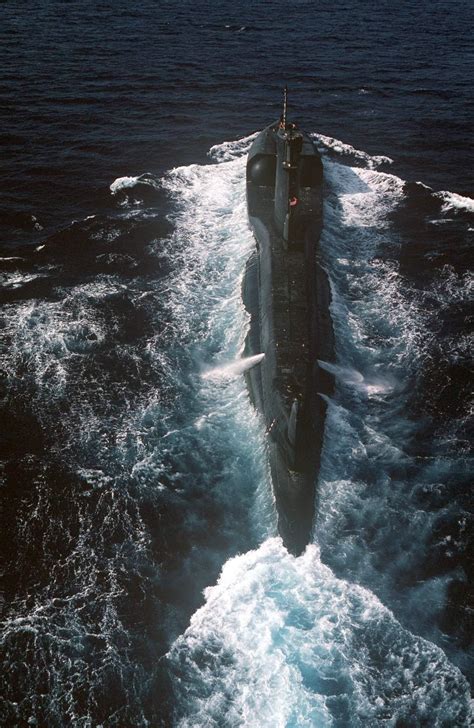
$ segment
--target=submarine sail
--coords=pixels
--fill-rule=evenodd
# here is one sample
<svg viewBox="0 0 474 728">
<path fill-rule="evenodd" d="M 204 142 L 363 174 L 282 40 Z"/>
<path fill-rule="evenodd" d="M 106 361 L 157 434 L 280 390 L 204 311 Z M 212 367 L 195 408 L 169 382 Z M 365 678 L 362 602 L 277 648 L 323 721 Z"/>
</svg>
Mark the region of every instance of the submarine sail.
<svg viewBox="0 0 474 728">
<path fill-rule="evenodd" d="M 263 130 L 254 141 L 249 151 L 246 169 L 247 202 L 249 222 L 256 241 L 256 247 L 247 264 L 243 287 L 244 303 L 250 315 L 250 328 L 246 339 L 245 356 L 265 353 L 261 363 L 246 373 L 251 398 L 265 419 L 268 452 L 280 534 L 288 550 L 297 556 L 310 541 L 315 508 L 315 488 L 323 439 L 326 404 L 322 396 L 333 391 L 333 376 L 318 366 L 318 360 L 334 361 L 334 338 L 329 309 L 331 297 L 327 274 L 319 262 L 319 243 L 323 220 L 323 167 L 320 155 L 310 137 L 287 119 L 287 91 L 285 87 L 283 110 L 280 119 Z"/>
</svg>

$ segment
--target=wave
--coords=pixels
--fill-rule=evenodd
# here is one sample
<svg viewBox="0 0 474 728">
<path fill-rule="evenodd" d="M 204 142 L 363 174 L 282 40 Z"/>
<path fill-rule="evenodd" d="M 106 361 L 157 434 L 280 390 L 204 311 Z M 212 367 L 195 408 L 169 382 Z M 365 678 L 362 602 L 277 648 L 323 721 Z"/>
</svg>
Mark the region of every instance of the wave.
<svg viewBox="0 0 474 728">
<path fill-rule="evenodd" d="M 383 164 L 392 164 L 394 160 L 387 156 L 381 155 L 371 155 L 348 144 L 342 141 L 332 137 L 316 133 L 310 134 L 323 151 L 335 154 L 340 161 L 341 158 L 362 164 L 370 169 L 375 169 Z"/>
<path fill-rule="evenodd" d="M 228 141 L 222 142 L 211 147 L 208 154 L 211 159 L 217 162 L 231 161 L 240 158 L 248 152 L 252 143 L 257 136 L 259 132 L 255 132 L 250 135 L 244 137 L 236 141 Z"/>
<path fill-rule="evenodd" d="M 393 725 L 404 723 L 460 726 L 467 725 L 469 714 L 469 688 L 460 672 L 450 664 L 440 649 L 403 629 L 390 612 L 369 591 L 336 578 L 329 568 L 322 563 L 317 546 L 311 544 L 300 558 L 290 556 L 278 538 L 263 542 L 259 549 L 226 562 L 216 586 L 205 589 L 206 604 L 192 616 L 189 628 L 173 645 L 167 656 L 173 677 L 173 685 L 178 702 L 176 723 L 183 728 L 202 725 L 217 726 L 315 726 L 325 727 Z"/>
<path fill-rule="evenodd" d="M 436 390 L 447 385 L 426 377 L 461 364 L 462 336 L 440 336 L 439 319 L 469 297 L 470 275 L 460 276 L 450 269 L 440 268 L 422 278 L 401 268 L 400 251 L 403 238 L 416 235 L 417 227 L 403 229 L 403 237 L 393 213 L 406 202 L 406 185 L 398 177 L 367 169 L 351 168 L 337 162 L 325 165 L 328 189 L 322 245 L 333 288 L 332 315 L 335 329 L 337 355 L 335 396 L 329 407 L 320 479 L 316 535 L 324 559 L 339 575 L 370 588 L 412 630 L 441 645 L 460 666 L 469 671 L 470 654 L 461 647 L 467 627 L 467 604 L 451 596 L 457 588 L 461 594 L 467 578 L 467 533 L 454 524 L 466 519 L 465 453 L 463 449 L 466 409 L 460 407 L 458 420 L 437 412 L 433 418 L 426 403 L 435 400 Z M 439 544 L 450 532 L 459 534 L 454 548 Z M 429 496 L 438 491 L 437 508 Z M 446 432 L 452 445 L 446 447 Z M 464 324 L 461 308 L 459 326 Z"/>
<path fill-rule="evenodd" d="M 442 210 L 444 212 L 451 210 L 459 210 L 471 213 L 474 213 L 474 200 L 471 198 L 447 191 L 441 191 L 434 194 L 441 199 L 443 203 Z"/>
<path fill-rule="evenodd" d="M 142 185 L 149 186 L 155 189 L 160 189 L 160 184 L 158 179 L 153 175 L 149 173 L 144 173 L 137 176 L 125 176 L 117 178 L 110 184 L 110 190 L 114 195 L 123 190 L 132 189 L 138 185 Z"/>
<path fill-rule="evenodd" d="M 10 722 L 37 717 L 38 721 L 145 724 L 201 724 L 258 725 L 376 726 L 410 721 L 467 726 L 469 692 L 457 665 L 467 671 L 468 652 L 464 648 L 467 518 L 460 473 L 467 471 L 465 455 L 452 450 L 464 417 L 461 410 L 435 430 L 427 413 L 417 417 L 414 400 L 432 401 L 435 387 L 424 387 L 421 375 L 437 357 L 440 313 L 465 305 L 469 278 L 445 267 L 425 283 L 400 264 L 401 233 L 394 214 L 409 198 L 403 179 L 374 170 L 375 161 L 335 150 L 325 157 L 326 191 L 322 260 L 331 280 L 338 362 L 327 365 L 337 377 L 335 395 L 329 401 L 313 543 L 299 560 L 288 555 L 275 535 L 275 517 L 266 464 L 264 427 L 251 407 L 240 371 L 248 318 L 241 300 L 242 275 L 254 243 L 247 224 L 244 181 L 245 155 L 255 134 L 211 148 L 212 164 L 178 167 L 147 186 L 167 195 L 162 210 L 173 230 L 161 230 L 153 214 L 145 208 L 84 221 L 46 243 L 41 265 L 57 265 L 48 295 L 6 305 L 8 347 L 2 351 L 8 406 L 16 407 L 9 435 L 17 458 L 7 473 L 13 570 L 13 599 L 5 629 L 5 669 L 11 675 Z M 443 356 L 458 362 L 468 351 L 467 340 L 443 338 Z M 138 184 L 139 175 L 115 186 L 125 195 Z M 116 255 L 132 257 L 133 264 L 113 264 Z M 216 579 L 223 564 L 221 579 L 201 597 L 201 590 Z M 103 705 L 103 694 L 113 684 L 108 707 Z M 42 695 L 46 669 L 51 691 Z"/>
<path fill-rule="evenodd" d="M 278 541 L 266 542 L 259 549 L 226 564 L 218 585 L 206 593 L 207 605 L 194 616 L 186 633 L 176 641 L 169 653 L 179 704 L 180 726 L 198 725 L 205 714 L 212 725 L 251 725 L 257 714 L 260 725 L 375 725 L 416 720 L 465 726 L 469 719 L 469 689 L 464 677 L 435 643 L 448 647 L 450 657 L 467 670 L 468 659 L 441 629 L 449 629 L 443 614 L 449 604 L 450 583 L 465 579 L 459 559 L 433 573 L 428 563 L 429 551 L 438 531 L 439 512 L 433 511 L 428 497 L 422 513 L 420 491 L 430 492 L 430 482 L 453 464 L 448 460 L 434 469 L 435 456 L 420 459 L 412 451 L 421 427 L 411 415 L 410 398 L 420 372 L 433 353 L 432 313 L 426 310 L 425 297 L 442 294 L 442 306 L 465 295 L 463 283 L 453 278 L 448 288 L 431 280 L 429 293 L 409 284 L 396 261 L 400 243 L 393 216 L 407 198 L 406 183 L 395 175 L 378 172 L 373 168 L 383 161 L 333 143 L 329 145 L 336 156 L 325 161 L 327 191 L 321 248 L 333 291 L 332 312 L 336 335 L 337 365 L 325 364 L 336 375 L 337 389 L 329 407 L 318 496 L 315 543 L 299 561 L 287 555 Z M 251 137 L 230 148 L 226 142 L 221 155 L 225 160 L 244 155 Z M 446 502 L 444 515 L 458 513 L 463 518 L 463 503 Z M 462 560 L 466 535 L 459 534 L 457 549 Z M 348 166 L 348 155 L 356 156 L 362 167 Z M 447 683 L 454 686 L 454 692 L 444 690 Z M 325 605 L 321 617 L 316 607 Z"/>
</svg>

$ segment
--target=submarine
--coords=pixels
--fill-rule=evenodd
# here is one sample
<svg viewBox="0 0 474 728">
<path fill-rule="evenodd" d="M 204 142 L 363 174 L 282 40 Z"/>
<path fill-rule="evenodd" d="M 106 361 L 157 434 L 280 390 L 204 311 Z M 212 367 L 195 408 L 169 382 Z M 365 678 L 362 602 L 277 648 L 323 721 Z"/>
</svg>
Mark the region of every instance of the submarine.
<svg viewBox="0 0 474 728">
<path fill-rule="evenodd" d="M 257 245 L 246 263 L 242 294 L 250 320 L 244 351 L 245 356 L 264 355 L 257 365 L 248 370 L 245 375 L 252 402 L 265 420 L 266 442 L 278 522 L 278 531 L 288 551 L 295 555 L 301 554 L 311 539 L 316 503 L 316 482 L 318 477 L 327 405 L 324 395 L 331 395 L 334 385 L 333 376 L 318 363 L 334 361 L 334 333 L 330 314 L 331 292 L 327 274 L 320 261 L 319 244 L 323 222 L 323 166 L 320 154 L 309 135 L 287 120 L 288 90 L 285 86 L 282 113 L 279 119 L 260 132 L 251 145 L 246 162 L 246 184 L 248 219 Z"/>
</svg>

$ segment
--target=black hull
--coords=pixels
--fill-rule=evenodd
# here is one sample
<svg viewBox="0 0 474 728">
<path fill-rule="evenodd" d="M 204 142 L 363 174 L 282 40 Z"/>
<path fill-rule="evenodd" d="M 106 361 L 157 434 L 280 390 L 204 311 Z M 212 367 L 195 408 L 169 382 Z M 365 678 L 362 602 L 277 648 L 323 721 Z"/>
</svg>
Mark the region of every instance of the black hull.
<svg viewBox="0 0 474 728">
<path fill-rule="evenodd" d="M 249 221 L 256 240 L 256 250 L 248 261 L 243 288 L 244 302 L 251 319 L 244 352 L 248 356 L 264 352 L 265 356 L 261 363 L 247 372 L 246 376 L 253 403 L 263 415 L 266 424 L 268 452 L 280 534 L 288 550 L 295 555 L 300 554 L 311 539 L 315 507 L 315 486 L 320 464 L 326 409 L 326 404 L 321 394 L 330 395 L 333 389 L 333 377 L 318 366 L 318 360 L 330 361 L 334 359 L 333 331 L 329 310 L 331 296 L 327 274 L 318 262 L 318 247 L 322 224 L 322 178 L 310 187 L 299 188 L 299 217 L 297 221 L 297 245 L 288 244 L 278 232 L 274 223 L 275 186 L 256 184 L 247 176 L 247 196 Z M 275 133 L 275 127 L 269 127 L 260 134 L 249 153 L 249 164 L 264 148 L 267 153 L 271 150 L 271 135 Z"/>
</svg>

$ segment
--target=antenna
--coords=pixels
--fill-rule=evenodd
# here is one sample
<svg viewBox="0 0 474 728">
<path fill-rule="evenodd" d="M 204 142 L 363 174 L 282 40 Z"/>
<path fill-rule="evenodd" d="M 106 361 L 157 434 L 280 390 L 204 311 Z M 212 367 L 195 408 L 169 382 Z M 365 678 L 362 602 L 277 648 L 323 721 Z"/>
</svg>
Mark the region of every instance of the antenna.
<svg viewBox="0 0 474 728">
<path fill-rule="evenodd" d="M 283 110 L 282 118 L 283 128 L 285 128 L 286 130 L 287 116 L 287 106 L 288 88 L 286 84 L 284 88 Z"/>
</svg>

